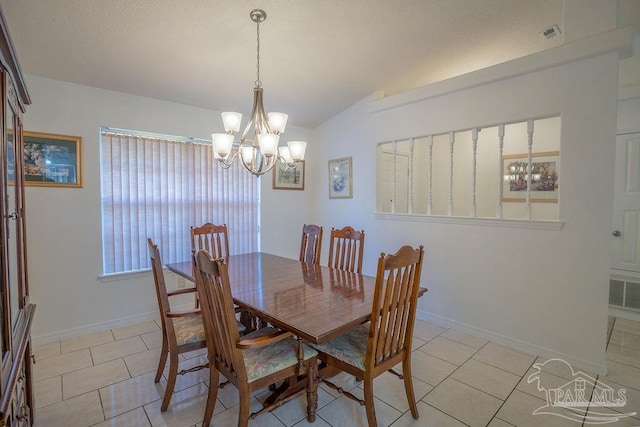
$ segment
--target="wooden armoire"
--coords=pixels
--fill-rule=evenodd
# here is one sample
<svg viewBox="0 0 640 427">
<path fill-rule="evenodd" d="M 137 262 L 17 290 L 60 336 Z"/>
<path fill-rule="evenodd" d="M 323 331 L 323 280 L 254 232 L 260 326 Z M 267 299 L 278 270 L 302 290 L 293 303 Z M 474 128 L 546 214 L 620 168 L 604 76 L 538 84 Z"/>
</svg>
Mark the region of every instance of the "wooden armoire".
<svg viewBox="0 0 640 427">
<path fill-rule="evenodd" d="M 2 11 L 0 9 L 0 79 L 2 98 L 0 118 L 2 123 L 0 139 L 0 212 L 2 216 L 0 231 L 0 418 L 0 426 L 28 426 L 34 424 L 33 383 L 30 331 L 36 305 L 30 303 L 28 287 L 23 156 L 23 115 L 30 100 Z"/>
</svg>

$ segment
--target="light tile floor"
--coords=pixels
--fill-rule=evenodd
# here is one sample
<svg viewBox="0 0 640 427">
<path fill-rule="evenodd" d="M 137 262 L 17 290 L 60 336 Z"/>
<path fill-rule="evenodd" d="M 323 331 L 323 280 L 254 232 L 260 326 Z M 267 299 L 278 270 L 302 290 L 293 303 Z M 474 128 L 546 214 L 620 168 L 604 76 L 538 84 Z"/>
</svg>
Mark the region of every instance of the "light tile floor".
<svg viewBox="0 0 640 427">
<path fill-rule="evenodd" d="M 475 336 L 417 321 L 412 362 L 414 385 L 420 417 L 415 421 L 409 412 L 402 381 L 388 372 L 377 378 L 374 385 L 377 418 L 380 426 L 571 426 L 591 425 L 584 418 L 635 412 L 635 417 L 624 417 L 610 426 L 640 426 L 640 322 L 614 318 L 610 324 L 607 356 L 609 372 L 606 377 L 584 373 L 594 379 L 585 383 L 585 396 L 592 401 L 604 387 L 626 390 L 626 406 L 610 408 L 585 407 L 573 413 L 556 411 L 567 417 L 546 414 L 533 415 L 534 410 L 546 406 L 546 395 L 542 388 L 556 388 L 572 382 L 572 373 L 568 366 L 553 360 L 537 374 L 538 382 L 528 383 L 527 379 L 538 371 L 533 364 L 546 362 L 543 358 L 519 352 Z M 208 371 L 204 370 L 179 376 L 169 410 L 160 413 L 160 404 L 166 382 L 153 383 L 161 341 L 160 328 L 156 322 L 151 321 L 35 347 L 34 381 L 36 414 L 35 425 L 39 427 L 136 426 L 199 426 L 203 415 L 208 384 Z M 363 407 L 321 384 L 319 388 L 316 426 L 366 426 L 366 415 Z M 304 394 L 272 412 L 260 416 L 249 422 L 254 426 L 298 426 L 311 425 L 304 419 L 306 400 Z M 237 426 L 238 397 L 236 389 L 230 385 L 219 391 L 212 426 Z M 196 366 L 207 360 L 204 350 L 181 355 L 181 369 Z M 342 373 L 333 379 L 341 386 L 362 397 L 362 384 Z M 269 391 L 254 394 L 252 405 L 257 408 Z"/>
</svg>

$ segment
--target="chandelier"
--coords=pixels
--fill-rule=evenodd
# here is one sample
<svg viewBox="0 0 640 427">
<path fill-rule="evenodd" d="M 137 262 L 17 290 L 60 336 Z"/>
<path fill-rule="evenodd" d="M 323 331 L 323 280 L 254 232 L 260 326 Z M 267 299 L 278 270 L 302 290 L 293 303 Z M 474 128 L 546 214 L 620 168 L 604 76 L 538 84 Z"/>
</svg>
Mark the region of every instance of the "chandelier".
<svg viewBox="0 0 640 427">
<path fill-rule="evenodd" d="M 240 129 L 243 114 L 235 112 L 225 112 L 221 113 L 224 126 L 226 133 L 212 133 L 212 143 L 215 157 L 225 169 L 231 167 L 235 159 L 239 158 L 241 163 L 249 172 L 258 177 L 268 172 L 278 163 L 281 170 L 294 169 L 299 161 L 303 161 L 306 149 L 306 141 L 291 141 L 285 146 L 278 147 L 280 135 L 284 132 L 288 116 L 283 113 L 274 112 L 266 114 L 263 105 L 263 94 L 262 83 L 260 79 L 260 23 L 266 20 L 266 13 L 259 9 L 255 9 L 250 12 L 250 19 L 256 23 L 257 55 L 257 76 L 253 92 L 254 96 L 252 111 L 248 122 L 238 142 L 233 142 Z"/>
</svg>

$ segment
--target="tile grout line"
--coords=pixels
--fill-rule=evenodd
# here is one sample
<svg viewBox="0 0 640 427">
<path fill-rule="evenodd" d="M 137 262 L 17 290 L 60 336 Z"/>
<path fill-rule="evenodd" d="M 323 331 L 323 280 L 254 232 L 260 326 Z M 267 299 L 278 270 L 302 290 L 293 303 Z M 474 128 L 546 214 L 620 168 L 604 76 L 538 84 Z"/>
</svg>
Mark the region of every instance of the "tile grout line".
<svg viewBox="0 0 640 427">
<path fill-rule="evenodd" d="M 522 354 L 528 356 L 533 356 L 534 360 L 525 373 L 521 375 L 521 380 L 531 367 L 536 361 L 539 355 L 530 355 L 501 345 L 492 341 L 488 341 L 488 342 L 484 344 L 481 348 L 468 359 L 465 363 L 472 359 L 477 362 L 499 370 L 503 372 L 517 376 L 520 375 L 497 366 L 493 365 L 482 360 L 477 359 L 473 357 L 482 349 L 487 345 L 493 343 L 508 349 Z"/>
<path fill-rule="evenodd" d="M 594 387 L 591 391 L 591 394 L 589 398 L 589 404 L 588 404 L 584 414 L 582 426 L 584 427 L 586 423 L 587 417 L 591 404 L 595 390 L 596 385 L 600 382 L 600 378 L 601 376 L 600 374 L 596 374 L 596 381 L 594 385 Z M 615 322 L 615 317 L 614 319 L 614 324 Z"/>
<path fill-rule="evenodd" d="M 500 411 L 504 405 L 513 394 L 516 389 L 517 391 L 517 386 L 527 374 L 532 367 L 536 362 L 538 356 L 536 356 L 536 357 L 533 361 L 525 371 L 525 373 L 523 374 L 518 382 L 507 396 L 503 401 L 503 402 L 500 406 L 496 411 L 493 416 L 489 421 L 489 423 L 495 419 Z"/>
<path fill-rule="evenodd" d="M 491 422 L 496 415 L 499 410 L 506 401 L 499 398 L 488 393 L 487 392 L 465 383 L 461 381 L 454 378 L 451 378 L 452 381 L 456 381 L 458 383 L 466 386 L 496 399 L 502 401 L 502 403 L 500 406 L 488 421 L 487 425 Z M 446 414 L 456 419 L 453 415 L 449 414 Z M 462 420 L 458 420 L 460 421 L 462 422 Z M 465 425 L 466 423 L 463 422 Z M 446 377 L 449 378 L 451 377 Z"/>
<path fill-rule="evenodd" d="M 476 388 L 457 380 L 451 377 L 454 373 L 460 369 L 465 363 L 472 359 L 475 354 L 476 354 L 490 342 L 490 341 L 484 344 L 473 353 L 462 365 L 458 366 L 448 375 L 441 381 L 436 385 L 424 396 L 420 400 L 421 402 L 458 421 L 467 426 L 469 425 L 451 414 L 449 414 L 430 404 L 426 401 L 424 399 L 431 393 L 441 384 L 447 379 L 449 378 L 462 384 L 466 385 L 475 389 Z M 436 356 L 423 352 L 423 353 L 439 359 L 440 360 L 444 360 Z M 493 396 L 481 390 L 480 391 L 491 396 Z M 442 332 L 443 334 L 446 330 Z M 450 340 L 456 342 L 458 341 Z M 449 330 L 450 328 L 446 329 Z"/>
<path fill-rule="evenodd" d="M 610 361 L 607 357 L 607 362 L 614 362 L 618 364 L 623 365 L 627 367 L 631 367 L 632 368 L 640 371 L 640 367 L 626 363 L 611 359 Z M 629 388 L 640 390 L 640 388 L 630 387 Z M 611 380 L 613 381 L 611 382 L 617 382 L 615 381 Z"/>
<path fill-rule="evenodd" d="M 98 394 L 98 398 L 100 402 L 101 410 L 102 408 L 103 419 L 100 423 L 101 423 L 107 420 L 109 418 L 107 418 L 105 409 L 104 404 L 101 393 L 100 392 L 98 388 L 96 391 Z M 98 424 L 100 424 L 99 423 L 95 423 Z"/>
<path fill-rule="evenodd" d="M 517 427 L 517 426 L 509 422 L 508 422 L 501 418 L 497 417 L 497 414 L 492 420 L 494 419 L 498 419 L 499 420 L 510 426 Z"/>
<path fill-rule="evenodd" d="M 605 353 L 607 351 L 611 340 L 611 335 L 612 337 L 615 328 L 615 324 L 618 318 L 614 317 L 610 327 L 609 328 L 607 336 L 607 341 L 605 349 Z"/>
<path fill-rule="evenodd" d="M 102 411 L 103 415 L 103 419 L 100 423 L 108 420 L 115 417 L 108 418 L 105 411 L 104 404 L 99 388 L 87 392 L 80 395 L 71 397 L 67 399 L 64 398 L 64 387 L 63 374 L 61 374 L 61 386 L 62 398 L 60 402 L 54 402 L 57 403 L 64 402 L 79 396 L 90 393 L 94 391 L 98 393 L 98 398 L 99 398 Z M 107 385 L 106 387 L 121 383 L 130 379 L 134 378 L 130 371 L 128 366 L 124 360 L 124 356 L 103 362 L 104 363 L 108 363 L 122 358 L 122 362 L 127 370 L 129 378 Z M 92 366 L 87 368 L 89 368 L 101 365 L 99 364 L 96 365 L 93 357 L 93 353 L 91 349 L 96 346 L 89 346 L 82 349 L 75 350 L 77 351 L 81 351 L 85 349 L 89 350 L 89 353 L 92 360 Z M 86 368 L 81 368 L 67 373 L 76 372 Z M 118 342 L 113 335 L 112 329 L 110 332 L 114 338 L 114 342 Z M 143 408 L 144 405 L 139 408 Z M 115 416 L 123 415 L 119 414 Z M 102 345 L 101 343 L 97 345 Z M 68 352 L 64 354 L 69 354 Z M 137 354 L 136 352 L 132 354 Z M 131 412 L 130 410 L 126 412 Z"/>
</svg>

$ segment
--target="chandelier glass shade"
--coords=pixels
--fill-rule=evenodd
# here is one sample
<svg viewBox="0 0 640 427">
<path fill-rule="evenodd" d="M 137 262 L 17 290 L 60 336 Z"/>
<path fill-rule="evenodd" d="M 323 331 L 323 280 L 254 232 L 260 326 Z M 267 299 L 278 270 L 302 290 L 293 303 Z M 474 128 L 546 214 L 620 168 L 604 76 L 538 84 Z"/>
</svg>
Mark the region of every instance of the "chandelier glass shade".
<svg viewBox="0 0 640 427">
<path fill-rule="evenodd" d="M 286 146 L 279 146 L 280 135 L 284 132 L 288 118 L 287 114 L 274 112 L 266 114 L 263 105 L 263 90 L 260 78 L 260 23 L 266 19 L 266 13 L 259 9 L 253 9 L 250 14 L 251 20 L 256 23 L 257 47 L 257 76 L 253 93 L 254 97 L 252 111 L 248 122 L 242 133 L 239 134 L 242 120 L 242 114 L 235 112 L 222 112 L 222 117 L 225 133 L 212 133 L 212 143 L 215 157 L 224 168 L 229 168 L 237 157 L 246 169 L 255 176 L 260 176 L 268 172 L 278 163 L 281 170 L 294 169 L 299 161 L 305 160 L 306 142 L 302 141 L 289 141 Z M 236 143 L 235 139 L 236 135 L 241 135 Z"/>
</svg>

